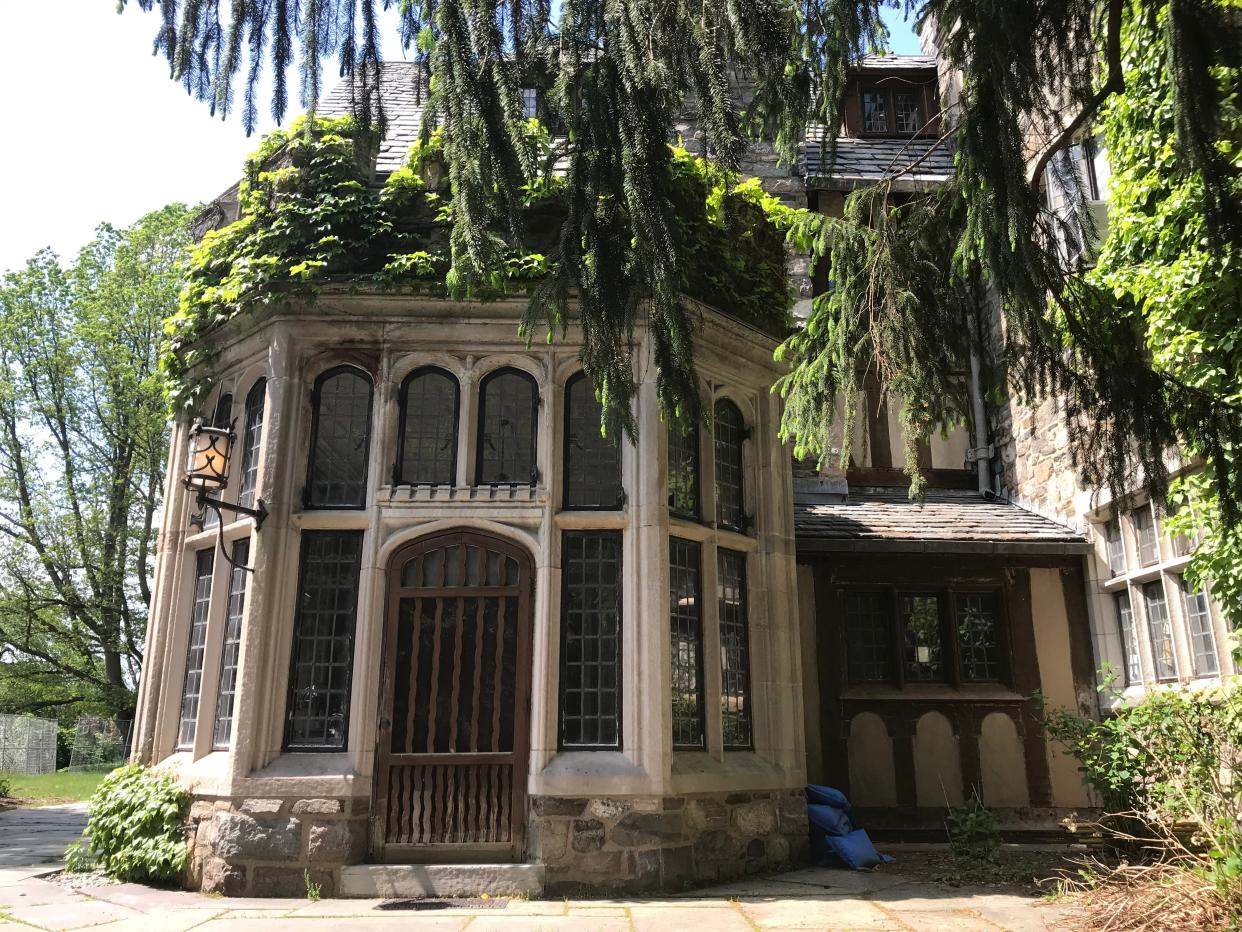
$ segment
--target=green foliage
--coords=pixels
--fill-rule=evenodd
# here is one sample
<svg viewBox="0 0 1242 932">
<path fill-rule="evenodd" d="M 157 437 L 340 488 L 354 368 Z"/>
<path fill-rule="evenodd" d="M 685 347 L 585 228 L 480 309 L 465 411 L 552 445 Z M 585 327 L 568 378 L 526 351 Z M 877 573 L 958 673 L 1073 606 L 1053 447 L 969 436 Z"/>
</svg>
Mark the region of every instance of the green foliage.
<svg viewBox="0 0 1242 932">
<path fill-rule="evenodd" d="M 69 870 L 99 869 L 118 880 L 141 882 L 172 882 L 179 879 L 185 868 L 188 853 L 184 822 L 190 796 L 169 773 L 155 773 L 135 763 L 114 770 L 103 780 L 90 802 L 85 839 L 70 852 Z"/>
<path fill-rule="evenodd" d="M 960 806 L 950 807 L 946 819 L 946 825 L 954 858 L 961 866 L 983 863 L 995 863 L 1000 850 L 1001 840 L 999 824 L 994 813 L 984 805 L 977 796 L 972 796 L 970 800 Z"/>
<path fill-rule="evenodd" d="M 12 785 L 9 779 L 5 777 L 0 777 L 0 799 L 4 799 L 11 798 L 12 794 Z"/>
<path fill-rule="evenodd" d="M 312 902 L 317 902 L 321 896 L 321 885 L 312 880 L 309 870 L 304 870 L 304 882 L 308 901 Z"/>
<path fill-rule="evenodd" d="M 536 120 L 526 121 L 522 132 L 541 156 L 522 190 L 522 235 L 508 243 L 513 231 L 491 230 L 498 243 L 497 264 L 488 275 L 465 276 L 451 256 L 449 228 L 461 203 L 448 185 L 441 131 L 413 145 L 405 163 L 376 191 L 367 182 L 370 136 L 351 119 L 298 121 L 289 132 L 272 134 L 248 161 L 240 192 L 240 220 L 207 234 L 192 250 L 177 313 L 168 322 L 164 370 L 175 407 L 192 410 L 199 386 L 187 382 L 187 372 L 202 360 L 199 339 L 240 312 L 295 294 L 310 298 L 323 283 L 338 281 L 388 288 L 407 287 L 483 300 L 526 291 L 536 296 L 524 327 L 565 324 L 563 315 L 541 318 L 537 309 L 562 270 L 555 257 L 557 225 L 567 209 L 564 180 L 553 171 L 557 156 L 551 138 Z M 788 332 L 791 300 L 784 264 L 784 238 L 772 219 L 794 213 L 751 181 L 741 183 L 680 148 L 671 148 L 669 176 L 669 214 L 686 259 L 677 290 L 775 335 Z"/>
</svg>

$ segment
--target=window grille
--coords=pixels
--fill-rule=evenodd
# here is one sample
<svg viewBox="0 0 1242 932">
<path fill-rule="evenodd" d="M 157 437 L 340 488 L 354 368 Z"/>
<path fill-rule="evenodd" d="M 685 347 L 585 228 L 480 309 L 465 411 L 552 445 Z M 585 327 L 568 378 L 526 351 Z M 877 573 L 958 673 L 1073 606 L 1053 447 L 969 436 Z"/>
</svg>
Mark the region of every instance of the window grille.
<svg viewBox="0 0 1242 932">
<path fill-rule="evenodd" d="M 621 652 L 622 644 L 621 557 L 622 534 L 614 531 L 575 531 L 562 534 L 562 637 L 560 671 L 560 746 L 567 749 L 620 749 L 622 745 L 621 720 Z"/>
<path fill-rule="evenodd" d="M 616 424 L 609 424 L 608 437 L 602 434 L 602 406 L 596 398 L 593 385 L 585 373 L 579 373 L 570 379 L 566 387 L 565 435 L 564 440 L 564 508 L 613 510 L 622 507 L 621 455 Z"/>
<path fill-rule="evenodd" d="M 887 593 L 876 591 L 850 590 L 842 593 L 842 609 L 847 641 L 847 665 L 850 682 L 883 682 L 892 680 L 892 642 L 891 619 Z"/>
<path fill-rule="evenodd" d="M 1132 512 L 1138 548 L 1138 556 L 1140 565 L 1145 566 L 1158 562 L 1160 557 L 1158 534 L 1151 505 L 1147 504 L 1136 509 Z"/>
<path fill-rule="evenodd" d="M 288 718 L 285 743 L 288 750 L 343 749 L 346 743 L 353 647 L 363 531 L 306 531 L 302 532 L 297 613 L 292 650 Z"/>
<path fill-rule="evenodd" d="M 1143 591 L 1156 678 L 1161 681 L 1177 680 L 1177 670 L 1170 618 L 1162 581 L 1154 581 L 1143 586 Z"/>
<path fill-rule="evenodd" d="M 178 749 L 192 749 L 196 737 L 199 703 L 202 690 L 202 675 L 212 582 L 214 550 L 206 547 L 195 554 L 195 577 L 181 709 L 178 742 Z"/>
<path fill-rule="evenodd" d="M 701 517 L 700 492 L 699 431 L 696 423 L 686 420 L 670 419 L 668 427 L 668 485 L 669 507 L 674 514 L 696 520 Z"/>
<path fill-rule="evenodd" d="M 221 651 L 220 673 L 213 744 L 213 749 L 227 749 L 231 737 L 242 625 L 249 573 L 246 568 L 249 562 L 250 542 L 247 537 L 234 542 L 231 559 L 235 565 L 231 567 L 226 619 Z"/>
<path fill-rule="evenodd" d="M 456 478 L 456 457 L 459 420 L 459 384 L 453 376 L 439 368 L 424 368 L 413 371 L 403 382 L 400 397 L 401 411 L 396 484 L 454 485 Z"/>
<path fill-rule="evenodd" d="M 242 443 L 241 478 L 238 503 L 244 507 L 253 509 L 257 496 L 257 484 L 259 464 L 261 459 L 262 430 L 265 408 L 266 378 L 258 378 L 246 397 L 244 413 L 245 421 Z"/>
<path fill-rule="evenodd" d="M 670 619 L 671 653 L 672 737 L 674 749 L 700 749 L 704 747 L 704 715 L 702 685 L 702 661 L 703 639 L 701 611 L 701 549 L 698 543 L 673 537 L 669 540 L 670 563 Z"/>
<path fill-rule="evenodd" d="M 231 426 L 232 412 L 232 394 L 225 392 L 220 395 L 209 423 L 212 427 L 226 429 Z M 220 519 L 220 515 L 216 508 L 206 507 L 202 517 L 202 529 L 218 526 Z"/>
<path fill-rule="evenodd" d="M 731 401 L 723 400 L 716 403 L 714 418 L 715 443 L 716 519 L 720 526 L 733 530 L 744 531 L 743 458 L 742 446 L 746 430 L 740 410 Z"/>
<path fill-rule="evenodd" d="M 1206 593 L 1202 590 L 1194 591 L 1185 580 L 1179 581 L 1183 594 L 1187 623 L 1195 674 L 1200 677 L 1215 676 L 1220 673 L 1210 609 Z"/>
<path fill-rule="evenodd" d="M 894 109 L 896 120 L 896 132 L 914 134 L 922 130 L 923 122 L 918 94 L 909 92 L 894 92 Z"/>
<path fill-rule="evenodd" d="M 995 593 L 955 593 L 956 630 L 961 677 L 965 682 L 1000 682 L 1003 677 L 1003 658 L 999 600 Z"/>
<path fill-rule="evenodd" d="M 523 119 L 535 119 L 538 115 L 537 105 L 538 101 L 538 93 L 536 88 L 520 88 Z"/>
<path fill-rule="evenodd" d="M 359 508 L 365 505 L 366 498 L 372 391 L 371 378 L 354 368 L 337 368 L 326 373 L 317 380 L 312 399 L 313 413 L 313 431 L 306 504 L 314 508 Z"/>
<path fill-rule="evenodd" d="M 905 680 L 912 682 L 938 682 L 947 679 L 942 646 L 942 621 L 941 598 L 937 595 L 901 595 L 900 602 L 900 614 L 905 646 Z"/>
<path fill-rule="evenodd" d="M 1134 621 L 1132 606 L 1128 592 L 1119 592 L 1115 596 L 1118 621 L 1124 658 L 1125 685 L 1136 685 L 1142 683 L 1142 668 L 1136 627 Z"/>
<path fill-rule="evenodd" d="M 888 118 L 888 94 L 884 92 L 866 92 L 862 94 L 863 112 L 863 130 L 867 133 L 885 133 L 889 131 Z"/>
<path fill-rule="evenodd" d="M 502 369 L 488 375 L 481 384 L 477 480 L 478 485 L 501 484 L 537 484 L 536 461 L 536 436 L 538 393 L 534 379 L 515 369 Z"/>
<path fill-rule="evenodd" d="M 717 552 L 717 584 L 719 596 L 718 608 L 720 635 L 723 743 L 726 750 L 749 750 L 754 745 L 750 697 L 751 679 L 747 603 L 746 554 L 721 548 Z"/>
</svg>

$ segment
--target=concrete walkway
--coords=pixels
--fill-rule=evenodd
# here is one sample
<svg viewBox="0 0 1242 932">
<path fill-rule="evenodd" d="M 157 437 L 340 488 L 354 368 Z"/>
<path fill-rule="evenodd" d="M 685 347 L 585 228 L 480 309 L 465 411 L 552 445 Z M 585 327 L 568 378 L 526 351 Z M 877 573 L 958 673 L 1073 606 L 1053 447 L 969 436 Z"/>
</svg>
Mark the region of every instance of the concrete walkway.
<svg viewBox="0 0 1242 932">
<path fill-rule="evenodd" d="M 86 802 L 82 802 L 46 807 L 0 811 L 0 867 L 39 865 L 63 861 L 65 846 L 79 839 L 86 825 Z"/>
<path fill-rule="evenodd" d="M 1070 911 L 1033 898 L 920 882 L 890 869 L 868 874 L 816 868 L 756 879 L 684 895 L 645 899 L 528 901 L 520 900 L 427 901 L 226 899 L 128 884 L 106 885 L 75 892 L 37 876 L 48 868 L 0 869 L 0 929 L 74 929 L 227 932 L 281 932 L 308 929 L 318 932 L 370 932 L 374 930 L 430 932 L 556 932 L 572 928 L 596 932 L 752 932 L 756 930 L 948 930 L 964 932 L 1005 929 L 1034 932 L 1060 928 Z"/>
</svg>

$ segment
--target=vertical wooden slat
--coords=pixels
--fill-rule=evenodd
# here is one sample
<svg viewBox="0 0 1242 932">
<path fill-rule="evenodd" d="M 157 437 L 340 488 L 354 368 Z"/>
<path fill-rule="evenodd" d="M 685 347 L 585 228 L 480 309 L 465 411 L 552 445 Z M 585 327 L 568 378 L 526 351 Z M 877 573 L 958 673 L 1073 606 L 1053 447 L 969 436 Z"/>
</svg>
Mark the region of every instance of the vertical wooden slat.
<svg viewBox="0 0 1242 932">
<path fill-rule="evenodd" d="M 480 597 L 477 601 L 475 636 L 473 699 L 471 726 L 472 730 L 469 751 L 476 752 L 480 750 L 482 678 L 482 662 L 485 618 L 485 609 L 488 599 Z"/>
<path fill-rule="evenodd" d="M 450 705 L 450 717 L 448 750 L 451 754 L 457 750 L 458 722 L 460 715 L 460 696 L 462 669 L 463 635 L 465 624 L 465 597 L 459 596 L 456 601 L 454 654 L 451 674 L 452 686 Z M 465 552 L 462 559 L 466 558 Z"/>
<path fill-rule="evenodd" d="M 436 606 L 433 624 L 432 666 L 431 668 L 427 710 L 428 726 L 426 753 L 435 753 L 435 737 L 438 718 L 438 699 L 439 671 L 441 647 L 441 630 L 444 599 L 436 599 Z"/>
<path fill-rule="evenodd" d="M 493 687 L 493 714 L 491 744 L 492 752 L 500 751 L 499 744 L 501 712 L 503 704 L 501 700 L 503 695 L 502 686 L 504 672 L 503 669 L 506 597 L 500 596 L 497 600 L 497 627 L 494 668 L 495 672 Z"/>
<path fill-rule="evenodd" d="M 411 622 L 412 639 L 410 670 L 405 674 L 408 678 L 407 695 L 407 709 L 405 735 L 403 753 L 414 753 L 413 740 L 415 712 L 417 707 L 417 688 L 421 641 L 422 611 L 422 599 L 414 598 Z"/>
</svg>

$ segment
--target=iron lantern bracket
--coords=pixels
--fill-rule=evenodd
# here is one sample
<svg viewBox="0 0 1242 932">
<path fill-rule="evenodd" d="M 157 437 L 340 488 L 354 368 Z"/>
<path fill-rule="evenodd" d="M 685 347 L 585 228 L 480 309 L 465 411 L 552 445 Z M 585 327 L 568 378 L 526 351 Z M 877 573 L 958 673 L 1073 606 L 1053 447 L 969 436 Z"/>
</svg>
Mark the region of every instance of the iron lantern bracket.
<svg viewBox="0 0 1242 932">
<path fill-rule="evenodd" d="M 212 507 L 219 513 L 223 508 L 239 514 L 248 516 L 254 519 L 256 529 L 261 528 L 263 521 L 268 516 L 268 511 L 262 499 L 258 499 L 256 509 L 227 502 L 211 497 L 204 491 L 198 490 L 196 498 L 199 508 Z"/>
</svg>

